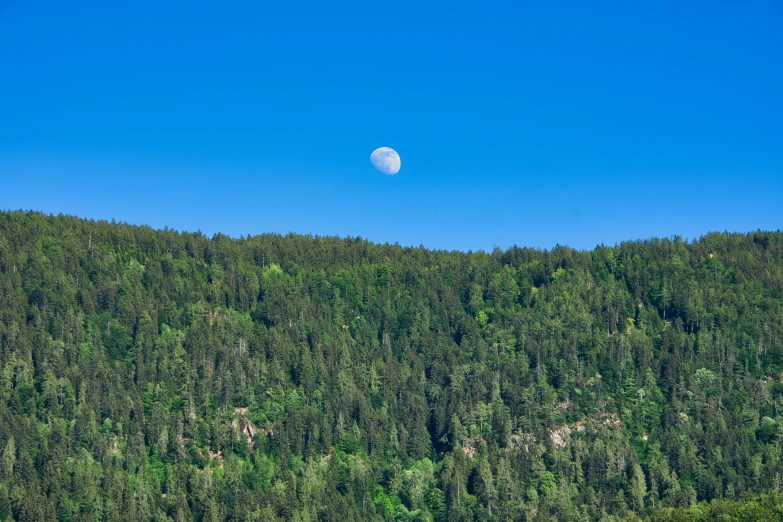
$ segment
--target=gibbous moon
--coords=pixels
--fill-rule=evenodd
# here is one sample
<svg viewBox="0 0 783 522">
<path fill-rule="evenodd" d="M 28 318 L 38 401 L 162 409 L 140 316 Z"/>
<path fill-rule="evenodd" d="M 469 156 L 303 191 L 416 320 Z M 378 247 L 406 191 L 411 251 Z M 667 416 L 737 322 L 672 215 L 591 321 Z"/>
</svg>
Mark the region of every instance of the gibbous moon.
<svg viewBox="0 0 783 522">
<path fill-rule="evenodd" d="M 394 175 L 399 172 L 401 165 L 401 160 L 398 154 L 394 149 L 387 147 L 380 147 L 373 151 L 370 158 L 374 167 L 381 172 L 387 175 Z"/>
</svg>

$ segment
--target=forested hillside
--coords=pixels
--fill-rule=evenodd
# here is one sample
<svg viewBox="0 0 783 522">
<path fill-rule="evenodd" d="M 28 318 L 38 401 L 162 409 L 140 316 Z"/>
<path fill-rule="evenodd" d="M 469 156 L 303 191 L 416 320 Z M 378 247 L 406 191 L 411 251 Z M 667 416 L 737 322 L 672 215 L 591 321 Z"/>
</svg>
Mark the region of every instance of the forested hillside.
<svg viewBox="0 0 783 522">
<path fill-rule="evenodd" d="M 678 238 L 632 242 L 581 252 L 560 246 L 550 251 L 520 248 L 484 253 L 446 252 L 369 243 L 365 240 L 268 235 L 236 239 L 29 213 L 0 213 L 0 520 L 431 520 L 637 520 L 708 520 L 698 513 L 723 513 L 727 520 L 751 520 L 781 514 L 783 479 L 783 233 L 711 234 L 691 243 Z"/>
</svg>

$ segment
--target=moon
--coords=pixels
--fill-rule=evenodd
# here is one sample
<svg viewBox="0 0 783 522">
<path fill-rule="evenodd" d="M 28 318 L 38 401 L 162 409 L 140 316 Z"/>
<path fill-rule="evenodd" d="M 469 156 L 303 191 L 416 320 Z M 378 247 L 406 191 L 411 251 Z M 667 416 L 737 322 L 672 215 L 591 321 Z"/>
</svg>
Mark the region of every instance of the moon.
<svg viewBox="0 0 783 522">
<path fill-rule="evenodd" d="M 401 160 L 399 154 L 394 149 L 387 147 L 380 147 L 372 152 L 370 159 L 374 167 L 381 172 L 387 175 L 395 175 L 399 172 L 401 165 Z"/>
</svg>

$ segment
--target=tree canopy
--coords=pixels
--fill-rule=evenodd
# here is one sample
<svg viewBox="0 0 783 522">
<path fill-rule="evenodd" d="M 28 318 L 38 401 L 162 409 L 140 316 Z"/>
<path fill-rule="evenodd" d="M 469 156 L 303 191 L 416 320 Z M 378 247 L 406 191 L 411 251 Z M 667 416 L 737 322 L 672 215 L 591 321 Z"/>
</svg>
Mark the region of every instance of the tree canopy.
<svg viewBox="0 0 783 522">
<path fill-rule="evenodd" d="M 526 248 L 463 253 L 374 244 L 363 239 L 266 234 L 236 239 L 26 212 L 0 212 L 0 520 L 175 520 L 420 521 L 759 520 L 781 516 L 783 477 L 783 232 L 712 233 L 691 242 L 679 237 L 628 242 L 581 252 L 560 245 L 550 251 Z"/>
</svg>

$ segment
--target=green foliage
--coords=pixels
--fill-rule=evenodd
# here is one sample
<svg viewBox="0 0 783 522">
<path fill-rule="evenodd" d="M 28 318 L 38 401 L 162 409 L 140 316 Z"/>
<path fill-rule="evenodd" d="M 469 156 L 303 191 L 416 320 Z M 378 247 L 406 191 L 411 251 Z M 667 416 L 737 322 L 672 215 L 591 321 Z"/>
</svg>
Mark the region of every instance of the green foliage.
<svg viewBox="0 0 783 522">
<path fill-rule="evenodd" d="M 782 511 L 783 463 L 783 233 L 711 234 L 697 240 L 653 239 L 580 252 L 560 246 L 550 251 L 516 248 L 474 253 L 445 252 L 370 243 L 362 240 L 272 234 L 236 239 L 21 212 L 0 213 L 0 520 L 534 520 L 778 520 Z"/>
<path fill-rule="evenodd" d="M 755 497 L 749 496 L 739 501 L 723 499 L 700 503 L 688 508 L 665 508 L 653 510 L 652 514 L 643 520 L 651 522 L 755 522 L 778 521 L 783 520 L 783 495 L 777 493 L 763 495 Z M 629 516 L 624 520 L 639 520 Z"/>
</svg>

